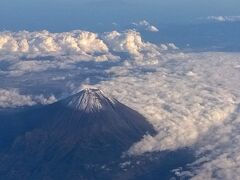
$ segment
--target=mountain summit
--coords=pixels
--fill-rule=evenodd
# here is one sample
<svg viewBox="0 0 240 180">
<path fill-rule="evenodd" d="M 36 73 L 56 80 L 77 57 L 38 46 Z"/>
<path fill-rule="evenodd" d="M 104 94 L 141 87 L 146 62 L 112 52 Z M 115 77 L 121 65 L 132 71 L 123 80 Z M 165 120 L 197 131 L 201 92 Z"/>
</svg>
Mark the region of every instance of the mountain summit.
<svg viewBox="0 0 240 180">
<path fill-rule="evenodd" d="M 117 101 L 116 99 L 107 97 L 100 89 L 87 88 L 76 94 L 68 98 L 63 101 L 66 105 L 73 109 L 82 111 L 87 112 L 95 112 L 99 111 L 103 109 L 112 108 L 115 104 Z"/>
<path fill-rule="evenodd" d="M 110 166 L 116 169 L 120 168 L 118 164 L 122 156 L 134 143 L 140 141 L 145 134 L 155 134 L 153 127 L 142 115 L 113 98 L 108 98 L 100 89 L 85 89 L 80 92 L 67 98 L 50 105 L 38 108 L 32 108 L 26 111 L 13 114 L 12 117 L 6 119 L 5 123 L 0 132 L 0 142 L 4 142 L 5 146 L 0 152 L 0 179 L 11 180 L 20 180 L 43 179 L 60 180 L 71 179 L 75 180 L 86 179 L 112 179 L 114 174 L 107 171 L 103 171 L 102 167 Z"/>
</svg>

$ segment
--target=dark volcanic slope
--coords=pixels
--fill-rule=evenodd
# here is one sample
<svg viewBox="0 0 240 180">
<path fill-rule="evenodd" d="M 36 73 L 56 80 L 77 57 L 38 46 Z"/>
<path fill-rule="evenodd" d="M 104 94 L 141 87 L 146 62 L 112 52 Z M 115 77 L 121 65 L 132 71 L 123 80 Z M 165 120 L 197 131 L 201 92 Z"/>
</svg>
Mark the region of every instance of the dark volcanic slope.
<svg viewBox="0 0 240 180">
<path fill-rule="evenodd" d="M 127 150 L 134 142 L 139 141 L 145 133 L 155 134 L 153 127 L 147 122 L 145 118 L 135 111 L 117 101 L 116 99 L 108 98 L 98 89 L 86 89 L 77 94 L 56 103 L 44 107 L 31 109 L 27 111 L 15 113 L 2 119 L 2 124 L 0 128 L 1 141 L 0 148 L 0 179 L 11 180 L 31 180 L 44 179 L 48 180 L 75 179 L 98 179 L 100 178 L 111 179 L 111 175 L 107 175 L 101 176 L 101 167 L 118 162 L 123 152 Z M 11 123 L 7 122 L 11 119 Z"/>
</svg>

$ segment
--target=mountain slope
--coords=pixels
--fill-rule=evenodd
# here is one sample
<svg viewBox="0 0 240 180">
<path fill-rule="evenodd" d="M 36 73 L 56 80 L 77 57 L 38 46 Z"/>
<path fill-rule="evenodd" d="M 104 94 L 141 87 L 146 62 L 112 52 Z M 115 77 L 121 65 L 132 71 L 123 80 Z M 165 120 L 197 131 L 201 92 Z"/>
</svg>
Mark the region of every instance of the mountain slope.
<svg viewBox="0 0 240 180">
<path fill-rule="evenodd" d="M 43 107 L 28 110 L 24 112 L 20 112 L 13 121 L 15 126 L 11 125 L 7 128 L 13 128 L 10 138 L 1 140 L 6 141 L 6 146 L 0 155 L 0 179 L 12 179 L 16 180 L 41 179 L 93 179 L 104 178 L 108 179 L 112 176 L 106 174 L 102 175 L 102 167 L 113 164 L 118 166 L 111 165 L 114 168 L 119 168 L 118 164 L 121 160 L 122 154 L 129 149 L 132 144 L 138 141 L 147 133 L 154 134 L 155 132 L 152 126 L 147 122 L 145 118 L 135 111 L 119 102 L 115 99 L 106 97 L 99 89 L 86 89 L 77 94 L 56 103 Z M 24 125 L 18 123 L 22 121 Z"/>
</svg>

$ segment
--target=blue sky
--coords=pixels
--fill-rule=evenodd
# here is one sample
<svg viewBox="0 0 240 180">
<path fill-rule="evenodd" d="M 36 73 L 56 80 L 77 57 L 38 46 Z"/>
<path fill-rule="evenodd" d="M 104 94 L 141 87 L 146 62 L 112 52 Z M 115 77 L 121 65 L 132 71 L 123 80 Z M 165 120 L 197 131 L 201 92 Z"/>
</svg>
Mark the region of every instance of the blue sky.
<svg viewBox="0 0 240 180">
<path fill-rule="evenodd" d="M 97 29 L 100 25 L 109 26 L 114 22 L 118 23 L 122 25 L 127 25 L 132 22 L 139 20 L 146 19 L 155 24 L 178 24 L 194 22 L 199 18 L 214 15 L 214 16 L 225 15 L 227 16 L 232 15 L 237 15 L 240 10 L 240 2 L 236 0 L 203 0 L 199 1 L 187 0 L 170 0 L 166 1 L 160 0 L 114 0 L 116 1 L 108 0 L 27 0 L 21 1 L 17 0 L 0 0 L 0 30 L 20 30 L 24 29 L 31 30 L 35 30 L 46 29 L 54 31 L 60 31 L 74 29 Z"/>
</svg>

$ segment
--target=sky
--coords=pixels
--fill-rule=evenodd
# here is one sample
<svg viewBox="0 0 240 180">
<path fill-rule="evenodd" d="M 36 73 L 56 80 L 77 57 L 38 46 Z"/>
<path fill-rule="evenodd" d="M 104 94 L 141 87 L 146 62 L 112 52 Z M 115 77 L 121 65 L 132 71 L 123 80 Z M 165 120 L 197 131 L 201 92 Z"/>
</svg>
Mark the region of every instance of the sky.
<svg viewBox="0 0 240 180">
<path fill-rule="evenodd" d="M 196 1 L 190 0 L 170 0 L 166 1 L 160 0 L 150 0 L 146 1 L 142 0 L 119 0 L 115 1 L 107 0 L 50 0 L 52 1 L 44 0 L 26 0 L 22 1 L 16 0 L 0 0 L 0 29 L 5 30 L 10 30 L 15 31 L 24 29 L 33 31 L 45 29 L 53 31 L 66 31 L 76 29 L 97 30 L 103 28 L 102 26 L 110 27 L 113 22 L 118 23 L 124 26 L 130 24 L 128 23 L 146 19 L 155 24 L 174 24 L 196 22 L 200 18 L 210 16 L 224 16 L 237 15 L 240 11 L 240 2 L 236 0 L 206 0 Z"/>
</svg>

